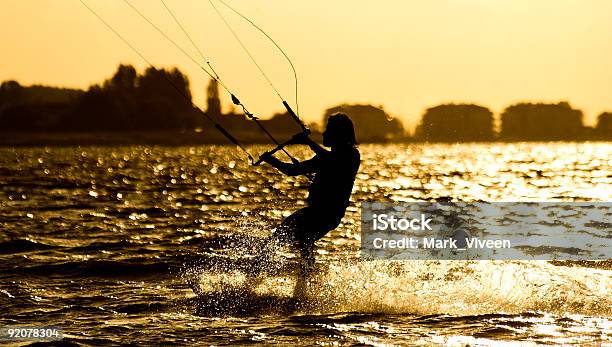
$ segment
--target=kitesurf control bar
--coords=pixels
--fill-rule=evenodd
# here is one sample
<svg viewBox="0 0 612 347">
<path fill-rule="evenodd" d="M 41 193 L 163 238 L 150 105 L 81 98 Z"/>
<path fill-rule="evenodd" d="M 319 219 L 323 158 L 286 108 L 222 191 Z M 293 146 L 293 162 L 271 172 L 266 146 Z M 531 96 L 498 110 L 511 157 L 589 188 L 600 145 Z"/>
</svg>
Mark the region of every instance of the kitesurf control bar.
<svg viewBox="0 0 612 347">
<path fill-rule="evenodd" d="M 262 131 L 276 144 L 278 149 L 284 152 L 290 159 L 294 163 L 300 162 L 292 156 L 284 148 L 265 127 L 261 124 L 256 116 L 249 112 L 246 108 L 237 97 L 233 94 L 231 94 L 231 98 L 233 103 L 238 106 L 242 107 L 244 114 L 250 119 L 255 122 Z"/>
<path fill-rule="evenodd" d="M 289 140 L 285 142 L 281 143 L 277 142 L 277 146 L 271 150 L 264 153 L 257 159 L 257 161 L 252 162 L 252 166 L 259 166 L 263 161 L 263 157 L 268 155 L 272 155 L 278 151 L 282 150 L 286 153 L 284 147 L 292 143 L 294 137 L 302 133 L 308 135 L 311 133 L 310 129 L 306 126 L 292 109 L 288 103 L 283 100 L 283 104 L 292 118 L 300 127 L 302 131 L 301 133 L 295 135 Z M 293 163 L 299 162 L 293 158 L 293 157 L 289 155 Z M 232 98 L 236 98 L 233 96 L 232 94 Z"/>
<path fill-rule="evenodd" d="M 259 157 L 256 161 L 252 162 L 253 167 L 254 166 L 258 166 L 259 165 L 263 162 L 263 158 L 266 156 L 270 156 L 279 151 L 284 149 L 284 147 L 292 143 L 294 137 L 284 142 L 277 145 L 276 147 L 269 151 L 265 152 L 259 156 Z"/>
<path fill-rule="evenodd" d="M 283 104 L 287 110 L 289 114 L 300 127 L 302 131 L 301 133 L 295 135 L 289 140 L 285 142 L 281 143 L 277 143 L 277 146 L 271 150 L 264 153 L 257 159 L 257 161 L 252 162 L 252 166 L 259 166 L 263 161 L 263 157 L 266 156 L 272 155 L 277 152 L 281 150 L 285 151 L 284 147 L 292 143 L 293 139 L 298 135 L 303 134 L 309 135 L 311 132 L 310 130 L 301 120 L 286 101 L 283 100 Z M 296 163 L 291 156 L 290 157 L 294 163 Z"/>
</svg>

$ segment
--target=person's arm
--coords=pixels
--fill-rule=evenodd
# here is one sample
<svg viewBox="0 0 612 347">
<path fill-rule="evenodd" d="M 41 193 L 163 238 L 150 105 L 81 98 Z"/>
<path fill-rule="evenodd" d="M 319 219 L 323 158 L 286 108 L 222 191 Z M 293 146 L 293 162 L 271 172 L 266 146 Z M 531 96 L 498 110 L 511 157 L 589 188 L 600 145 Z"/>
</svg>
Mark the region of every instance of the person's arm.
<svg viewBox="0 0 612 347">
<path fill-rule="evenodd" d="M 308 145 L 311 150 L 317 155 L 324 155 L 329 153 L 329 152 L 310 138 L 307 133 L 302 133 L 295 135 L 292 139 L 291 144 L 304 144 Z"/>
<path fill-rule="evenodd" d="M 316 155 L 324 155 L 330 152 L 321 146 L 308 137 L 306 143 Z"/>
<path fill-rule="evenodd" d="M 318 166 L 318 159 L 316 156 L 308 160 L 294 164 L 288 163 L 283 162 L 277 159 L 270 155 L 266 155 L 263 160 L 271 165 L 283 173 L 289 176 L 294 176 L 308 174 L 316 171 Z"/>
</svg>

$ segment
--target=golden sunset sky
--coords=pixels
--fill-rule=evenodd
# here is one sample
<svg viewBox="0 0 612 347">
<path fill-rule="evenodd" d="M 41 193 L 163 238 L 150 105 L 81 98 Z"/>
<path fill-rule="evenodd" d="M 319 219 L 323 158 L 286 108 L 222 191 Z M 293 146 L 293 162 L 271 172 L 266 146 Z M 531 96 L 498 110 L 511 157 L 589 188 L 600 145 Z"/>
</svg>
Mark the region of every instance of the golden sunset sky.
<svg viewBox="0 0 612 347">
<path fill-rule="evenodd" d="M 408 1 L 310 0 L 306 1 L 226 0 L 267 31 L 291 57 L 298 71 L 300 112 L 306 121 L 320 121 L 324 109 L 342 103 L 370 103 L 381 106 L 411 127 L 415 125 L 425 108 L 447 102 L 474 102 L 488 107 L 496 114 L 516 101 L 568 101 L 585 112 L 586 124 L 593 124 L 597 115 L 605 110 L 612 111 L 612 0 L 448 0 Z M 96 18 L 77 0 L 1 0 L 0 5 L 0 80 L 15 79 L 24 84 L 45 84 L 83 88 L 109 77 L 120 62 L 133 64 L 142 70 L 147 65 Z M 239 46 L 207 0 L 165 0 L 211 62 L 223 80 L 253 112 L 265 117 L 283 109 L 280 101 Z M 205 87 L 209 79 L 198 67 L 170 44 L 121 0 L 84 0 L 157 66 L 176 66 L 189 75 L 196 103 L 205 107 Z M 258 32 L 219 3 L 213 0 L 247 45 L 285 98 L 295 105 L 292 72 L 280 53 Z M 196 52 L 158 0 L 131 0 L 132 4 L 148 16 L 195 58 Z"/>
</svg>

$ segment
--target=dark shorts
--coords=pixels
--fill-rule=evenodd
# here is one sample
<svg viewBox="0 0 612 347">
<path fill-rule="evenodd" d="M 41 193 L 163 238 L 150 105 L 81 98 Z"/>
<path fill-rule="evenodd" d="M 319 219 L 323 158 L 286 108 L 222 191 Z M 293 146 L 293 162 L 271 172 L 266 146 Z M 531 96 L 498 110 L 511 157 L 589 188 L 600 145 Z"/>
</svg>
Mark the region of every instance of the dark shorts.
<svg viewBox="0 0 612 347">
<path fill-rule="evenodd" d="M 344 214 L 344 211 L 340 212 L 330 213 L 328 209 L 322 209 L 311 206 L 308 206 L 297 211 L 285 219 L 275 231 L 275 235 L 280 239 L 285 239 L 289 242 L 296 243 L 301 247 L 314 245 L 316 241 L 338 226 Z"/>
</svg>

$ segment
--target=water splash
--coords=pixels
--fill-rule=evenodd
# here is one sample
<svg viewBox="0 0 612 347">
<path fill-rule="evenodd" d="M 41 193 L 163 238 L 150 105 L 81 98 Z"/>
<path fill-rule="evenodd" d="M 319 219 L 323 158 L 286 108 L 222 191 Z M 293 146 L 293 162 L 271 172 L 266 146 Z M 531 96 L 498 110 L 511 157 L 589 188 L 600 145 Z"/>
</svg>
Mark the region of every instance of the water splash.
<svg viewBox="0 0 612 347">
<path fill-rule="evenodd" d="M 241 313 L 262 314 L 270 311 L 257 312 L 262 308 L 261 301 L 275 300 L 279 303 L 289 304 L 293 307 L 276 307 L 277 312 L 293 310 L 307 314 L 328 314 L 345 312 L 428 315 L 432 314 L 475 315 L 495 313 L 513 314 L 530 311 L 537 311 L 558 314 L 583 314 L 609 316 L 611 312 L 612 272 L 608 270 L 556 266 L 544 261 L 417 261 L 406 262 L 381 260 L 364 262 L 352 261 L 328 264 L 320 267 L 307 280 L 306 290 L 301 297 L 295 297 L 294 289 L 298 280 L 295 275 L 290 273 L 265 276 L 254 281 L 241 271 L 218 273 L 206 272 L 199 275 L 197 285 L 201 295 L 222 298 L 220 304 L 240 299 Z"/>
</svg>

